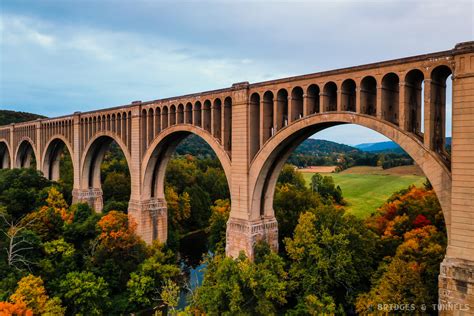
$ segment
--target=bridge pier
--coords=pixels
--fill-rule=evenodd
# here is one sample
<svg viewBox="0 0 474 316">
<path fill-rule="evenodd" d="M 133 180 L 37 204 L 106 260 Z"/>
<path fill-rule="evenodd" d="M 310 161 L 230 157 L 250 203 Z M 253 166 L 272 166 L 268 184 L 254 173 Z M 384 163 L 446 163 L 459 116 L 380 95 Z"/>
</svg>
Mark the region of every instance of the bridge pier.
<svg viewBox="0 0 474 316">
<path fill-rule="evenodd" d="M 148 244 L 152 244 L 153 240 L 157 240 L 161 243 L 165 243 L 167 241 L 168 225 L 168 221 L 167 204 L 165 198 L 153 198 L 143 201 L 137 201 L 131 200 L 129 203 L 128 213 L 130 218 L 135 221 L 137 234 Z"/>
<path fill-rule="evenodd" d="M 262 240 L 268 243 L 273 250 L 278 251 L 278 224 L 275 217 L 271 218 L 265 218 L 253 221 L 236 218 L 230 218 L 227 224 L 226 239 L 226 254 L 233 257 L 238 257 L 240 252 L 243 251 L 250 259 L 254 259 L 254 247 L 257 242 Z"/>
<path fill-rule="evenodd" d="M 439 303 L 454 305 L 453 309 L 446 311 L 445 314 L 462 314 L 458 311 L 467 304 L 469 305 L 464 314 L 474 315 L 474 184 L 473 180 L 474 174 L 474 53 L 471 51 L 467 53 L 455 55 L 456 71 L 453 75 L 453 101 L 451 165 L 452 182 L 451 199 L 451 209 L 446 213 L 450 215 L 450 224 L 448 234 L 448 246 L 446 256 L 442 263 L 439 278 Z M 470 42 L 456 45 L 455 51 L 474 47 L 474 43 Z M 434 146 L 434 142 L 431 136 L 429 145 Z M 432 111 L 436 110 L 435 106 Z"/>
<path fill-rule="evenodd" d="M 98 213 L 102 211 L 103 207 L 103 194 L 102 189 L 98 188 L 90 188 L 88 189 L 74 189 L 72 193 L 73 200 L 73 204 L 76 203 L 86 203 Z"/>
<path fill-rule="evenodd" d="M 439 279 L 439 303 L 445 310 L 441 310 L 440 314 L 444 315 L 453 314 L 453 311 L 463 311 L 472 315 L 474 306 L 474 262 L 469 260 L 459 259 L 446 257 L 441 264 Z"/>
</svg>

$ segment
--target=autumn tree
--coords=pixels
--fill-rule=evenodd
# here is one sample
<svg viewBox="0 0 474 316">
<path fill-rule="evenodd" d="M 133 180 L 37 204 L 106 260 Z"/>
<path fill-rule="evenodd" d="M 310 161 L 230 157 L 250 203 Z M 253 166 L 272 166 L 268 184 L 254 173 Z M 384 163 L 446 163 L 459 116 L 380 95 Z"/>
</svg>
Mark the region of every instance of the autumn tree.
<svg viewBox="0 0 474 316">
<path fill-rule="evenodd" d="M 227 222 L 229 218 L 230 214 L 230 203 L 229 199 L 223 200 L 218 199 L 211 208 L 211 215 L 208 228 L 206 228 L 206 232 L 208 233 L 209 247 L 211 251 L 215 251 L 216 249 L 225 247 Z"/>
<path fill-rule="evenodd" d="M 47 294 L 42 279 L 31 274 L 24 277 L 18 282 L 18 286 L 15 292 L 10 296 L 10 300 L 14 303 L 19 304 L 24 303 L 27 308 L 32 310 L 34 314 L 63 315 L 65 310 L 61 305 L 61 301 L 58 297 L 50 298 Z"/>
</svg>

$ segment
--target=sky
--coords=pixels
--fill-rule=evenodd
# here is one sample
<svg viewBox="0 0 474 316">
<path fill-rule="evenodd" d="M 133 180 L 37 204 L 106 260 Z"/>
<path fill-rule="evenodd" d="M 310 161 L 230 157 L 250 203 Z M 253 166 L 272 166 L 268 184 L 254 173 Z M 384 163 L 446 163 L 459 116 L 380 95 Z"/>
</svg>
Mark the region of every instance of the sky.
<svg viewBox="0 0 474 316">
<path fill-rule="evenodd" d="M 135 100 L 144 101 L 221 88 L 243 81 L 256 82 L 450 49 L 458 42 L 469 41 L 474 39 L 473 1 L 407 1 L 336 1 L 222 1 L 60 0 L 0 0 L 0 109 L 33 112 L 51 117 L 127 104 Z M 383 136 L 362 127 L 347 125 L 326 130 L 313 136 L 351 145 L 386 140 Z"/>
</svg>

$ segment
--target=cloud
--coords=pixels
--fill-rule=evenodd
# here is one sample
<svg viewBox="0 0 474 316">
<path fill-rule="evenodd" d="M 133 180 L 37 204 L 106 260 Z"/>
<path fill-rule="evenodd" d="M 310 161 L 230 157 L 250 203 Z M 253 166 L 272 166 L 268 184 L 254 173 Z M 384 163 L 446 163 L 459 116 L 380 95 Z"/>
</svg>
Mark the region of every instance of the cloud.
<svg viewBox="0 0 474 316">
<path fill-rule="evenodd" d="M 112 1 L 8 1 L 2 2 L 3 11 L 0 17 L 0 106 L 52 116 L 124 104 L 134 100 L 149 100 L 230 86 L 234 82 L 246 81 L 253 82 L 307 73 L 452 48 L 456 42 L 473 39 L 473 4 L 469 1 L 332 1 L 206 1 L 177 1 L 173 2 L 135 1 L 116 0 Z"/>
</svg>

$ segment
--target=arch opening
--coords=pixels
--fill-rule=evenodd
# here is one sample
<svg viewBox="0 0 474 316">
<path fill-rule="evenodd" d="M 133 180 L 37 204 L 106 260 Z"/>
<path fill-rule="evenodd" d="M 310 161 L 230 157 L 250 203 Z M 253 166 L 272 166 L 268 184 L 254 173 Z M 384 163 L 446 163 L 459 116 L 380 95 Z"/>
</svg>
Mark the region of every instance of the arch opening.
<svg viewBox="0 0 474 316">
<path fill-rule="evenodd" d="M 229 152 L 231 151 L 232 147 L 232 101 L 231 97 L 226 97 L 224 101 L 224 122 L 223 131 L 224 129 L 223 141 L 224 149 Z"/>
<path fill-rule="evenodd" d="M 192 105 L 191 103 L 187 103 L 185 108 L 184 119 L 186 124 L 192 124 L 193 122 L 193 114 Z"/>
<path fill-rule="evenodd" d="M 308 117 L 309 122 L 301 123 L 296 129 L 283 131 L 277 135 L 260 151 L 251 167 L 250 177 L 257 180 L 250 186 L 254 193 L 251 203 L 251 212 L 253 220 L 264 219 L 277 219 L 280 249 L 285 249 L 281 239 L 296 235 L 295 231 L 300 215 L 307 212 L 315 214 L 323 223 L 327 217 L 318 215 L 340 210 L 344 207 L 345 212 L 359 217 L 355 224 L 371 230 L 371 233 L 393 239 L 384 239 L 381 244 L 385 245 L 404 238 L 405 233 L 431 230 L 444 237 L 439 239 L 440 250 L 444 251 L 447 244 L 444 236 L 449 236 L 449 196 L 444 195 L 450 189 L 444 186 L 449 180 L 449 172 L 431 152 L 423 148 L 418 139 L 407 133 L 402 129 L 367 116 L 354 114 L 326 114 L 325 120 L 316 120 L 317 116 Z M 414 166 L 400 167 L 383 169 L 374 165 L 335 174 L 320 174 L 327 171 L 314 171 L 313 167 L 305 171 L 314 175 L 303 175 L 291 166 L 284 166 L 290 156 L 302 142 L 315 133 L 337 126 L 341 126 L 351 122 L 351 116 L 356 118 L 355 123 L 392 138 L 393 141 L 403 146 L 423 171 L 416 175 L 416 179 L 408 180 L 407 170 L 413 170 Z M 343 155 L 335 155 L 334 162 L 345 164 L 353 155 L 345 151 Z M 393 247 L 382 250 L 383 254 L 394 258 L 402 241 Z M 429 284 L 427 288 L 436 290 L 437 279 L 436 275 L 427 277 Z M 405 226 L 395 233 L 391 225 L 399 223 L 403 221 Z M 371 154 L 372 163 L 377 164 L 382 154 Z M 368 277 L 390 278 L 390 274 L 378 276 L 373 271 Z M 364 205 L 365 209 L 361 211 L 349 203 L 359 203 Z M 375 259 L 374 264 L 380 267 L 384 265 L 383 260 Z M 276 238 L 269 231 L 269 242 L 276 242 Z M 373 195 L 383 195 L 375 205 Z M 439 267 L 442 255 L 438 262 L 430 263 L 435 268 Z M 354 197 L 364 192 L 364 186 L 367 193 L 358 199 Z M 378 284 L 367 282 L 371 288 L 377 288 Z M 373 185 L 383 180 L 383 185 L 378 188 Z M 425 181 L 425 175 L 431 182 L 432 188 Z M 359 159 L 367 159 L 366 155 L 361 153 Z M 307 158 L 299 156 L 302 162 Z M 266 162 L 256 162 L 260 158 Z M 442 208 L 436 202 L 437 197 Z M 436 170 L 435 166 L 445 171 Z M 314 227 L 322 228 L 317 223 Z M 410 186 L 414 182 L 416 188 Z M 306 152 L 309 145 L 305 144 Z M 432 302 L 436 303 L 435 295 Z M 386 128 L 392 126 L 392 131 Z M 330 130 L 333 134 L 338 131 Z M 312 225 L 309 221 L 304 224 Z M 330 149 L 332 152 L 339 149 Z M 326 245 L 327 239 L 322 243 Z"/>
<path fill-rule="evenodd" d="M 268 142 L 255 158 L 252 163 L 250 171 L 250 177 L 255 179 L 252 185 L 253 190 L 251 208 L 252 216 L 259 217 L 274 216 L 273 201 L 276 183 L 281 170 L 290 155 L 299 144 L 314 134 L 330 127 L 351 123 L 366 127 L 392 139 L 395 143 L 400 145 L 423 171 L 432 185 L 444 212 L 445 217 L 449 218 L 450 202 L 450 183 L 451 176 L 448 169 L 439 157 L 419 144 L 419 141 L 409 134 L 404 133 L 400 128 L 388 125 L 382 121 L 363 115 L 358 115 L 326 114 L 322 120 L 322 116 L 312 116 L 307 118 L 311 123 L 305 122 L 296 123 L 292 129 L 278 134 Z M 424 172 L 429 169 L 430 173 Z"/>
<path fill-rule="evenodd" d="M 143 166 L 143 190 L 142 195 L 147 205 L 160 205 L 167 208 L 167 213 L 152 218 L 152 240 L 157 239 L 165 242 L 170 237 L 172 243 L 176 236 L 175 232 L 186 233 L 188 228 L 192 230 L 201 229 L 208 224 L 211 206 L 219 199 L 229 199 L 226 203 L 230 203 L 230 197 L 228 180 L 230 169 L 230 159 L 220 146 L 215 138 L 202 130 L 194 127 L 183 129 L 176 127 L 160 136 L 146 153 Z"/>
<path fill-rule="evenodd" d="M 177 120 L 176 113 L 176 107 L 175 105 L 171 105 L 169 113 L 169 125 L 171 126 L 176 124 L 176 118 Z"/>
<path fill-rule="evenodd" d="M 305 115 L 309 115 L 317 113 L 321 112 L 320 111 L 320 91 L 319 86 L 313 84 L 308 87 L 307 92 L 306 99 L 307 97 L 307 109 Z"/>
<path fill-rule="evenodd" d="M 263 116 L 262 139 L 262 145 L 270 138 L 274 135 L 275 131 L 274 124 L 274 106 L 273 93 L 270 91 L 266 91 L 263 96 L 263 105 L 262 103 L 263 111 Z"/>
<path fill-rule="evenodd" d="M 5 142 L 0 142 L 0 169 L 9 169 L 11 161 L 10 154 L 8 147 Z"/>
<path fill-rule="evenodd" d="M 220 140 L 221 140 L 222 137 L 221 132 L 222 116 L 221 118 L 222 113 L 221 108 L 221 100 L 219 99 L 215 99 L 212 108 L 212 133 L 214 137 Z"/>
<path fill-rule="evenodd" d="M 450 152 L 447 148 L 446 136 L 448 133 L 449 123 L 447 119 L 447 111 L 451 111 L 452 107 L 452 94 L 447 92 L 447 87 L 452 85 L 447 83 L 450 77 L 452 78 L 452 71 L 448 66 L 442 65 L 433 69 L 431 73 L 430 98 L 429 97 L 430 103 L 429 107 L 430 109 L 429 117 L 425 117 L 425 121 L 430 125 L 431 137 L 429 146 L 433 148 L 433 150 L 440 154 L 446 161 L 450 161 Z"/>
<path fill-rule="evenodd" d="M 360 95 L 361 113 L 369 115 L 375 116 L 377 107 L 376 105 L 377 101 L 377 82 L 375 78 L 371 76 L 368 76 L 363 78 L 361 82 Z"/>
<path fill-rule="evenodd" d="M 161 132 L 161 108 L 157 107 L 155 110 L 154 124 L 155 126 L 155 133 L 157 134 Z"/>
<path fill-rule="evenodd" d="M 303 89 L 300 87 L 296 87 L 292 90 L 291 99 L 291 113 L 290 122 L 303 118 Z"/>
<path fill-rule="evenodd" d="M 406 128 L 409 132 L 413 133 L 421 138 L 423 136 L 422 129 L 422 122 L 424 107 L 423 98 L 424 75 L 419 69 L 414 69 L 407 73 L 405 80 L 405 92 L 404 99 L 406 108 L 405 111 Z"/>
<path fill-rule="evenodd" d="M 277 131 L 288 125 L 288 94 L 287 90 L 283 89 L 280 89 L 277 94 L 276 118 L 276 129 Z"/>
<path fill-rule="evenodd" d="M 399 77 L 394 73 L 389 73 L 383 77 L 382 82 L 382 99 L 381 103 L 382 107 L 382 118 L 394 124 L 398 125 L 399 121 Z"/>
<path fill-rule="evenodd" d="M 50 180 L 55 181 L 60 183 L 63 189 L 63 194 L 67 202 L 70 204 L 72 200 L 71 192 L 73 191 L 74 171 L 70 148 L 63 138 L 53 138 L 46 147 L 43 157 L 43 162 L 42 171 L 45 177 Z"/>
<path fill-rule="evenodd" d="M 177 110 L 177 124 L 183 124 L 184 122 L 184 106 L 183 104 L 179 104 Z"/>
<path fill-rule="evenodd" d="M 168 111 L 168 107 L 166 106 L 165 105 L 162 109 L 162 116 L 161 114 L 162 124 L 161 122 L 162 129 L 166 129 L 169 125 Z"/>
<path fill-rule="evenodd" d="M 202 128 L 209 132 L 211 132 L 211 102 L 208 100 L 207 100 L 203 103 L 202 112 Z"/>
<path fill-rule="evenodd" d="M 342 111 L 347 111 L 356 112 L 356 85 L 355 81 L 351 79 L 347 79 L 342 83 L 341 90 L 341 103 Z"/>
<path fill-rule="evenodd" d="M 202 119 L 202 114 L 201 107 L 202 109 L 201 102 L 197 101 L 194 106 L 194 111 L 193 115 L 194 123 L 195 126 L 202 127 L 201 121 Z"/>
<path fill-rule="evenodd" d="M 100 135 L 90 143 L 86 150 L 82 162 L 81 187 L 89 191 L 91 198 L 90 203 L 97 212 L 103 211 L 107 212 L 113 209 L 127 213 L 131 190 L 131 183 L 128 152 L 123 150 L 124 146 L 121 142 L 107 135 Z"/>
<path fill-rule="evenodd" d="M 260 148 L 260 95 L 257 93 L 253 93 L 250 98 L 249 111 L 249 133 L 250 141 L 249 139 L 250 149 L 250 159 L 253 158 Z"/>
<path fill-rule="evenodd" d="M 35 152 L 33 147 L 31 143 L 27 140 L 23 140 L 20 144 L 17 151 L 16 156 L 16 168 L 31 168 L 36 169 L 37 160 Z"/>
<path fill-rule="evenodd" d="M 332 82 L 329 82 L 325 84 L 323 91 L 323 108 L 325 112 L 336 111 L 337 111 L 337 87 L 336 83 Z"/>
</svg>

